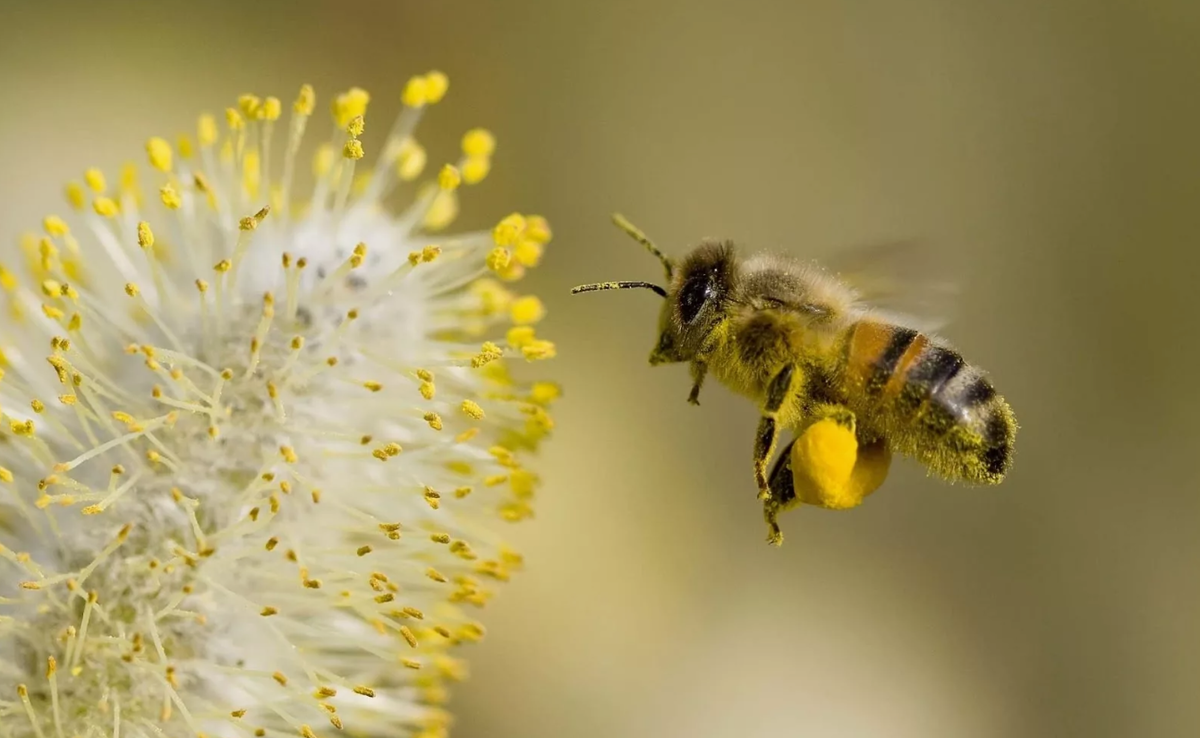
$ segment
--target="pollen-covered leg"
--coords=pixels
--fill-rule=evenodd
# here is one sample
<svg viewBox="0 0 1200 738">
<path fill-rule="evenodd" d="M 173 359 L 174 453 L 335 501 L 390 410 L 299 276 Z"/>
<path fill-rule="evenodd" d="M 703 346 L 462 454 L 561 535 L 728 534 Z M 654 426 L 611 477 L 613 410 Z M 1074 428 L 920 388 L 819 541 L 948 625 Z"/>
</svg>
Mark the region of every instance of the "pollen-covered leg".
<svg viewBox="0 0 1200 738">
<path fill-rule="evenodd" d="M 823 405 L 818 408 L 811 422 L 790 449 L 789 458 L 792 474 L 793 493 L 797 501 L 832 509 L 846 509 L 858 506 L 865 497 L 877 489 L 885 480 L 890 467 L 891 453 L 885 441 L 881 439 L 861 446 L 856 436 L 856 421 L 852 412 L 840 405 Z"/>
<path fill-rule="evenodd" d="M 794 365 L 789 364 L 779 371 L 769 384 L 762 417 L 757 430 L 754 454 L 754 470 L 756 483 L 759 490 L 758 499 L 764 501 L 771 499 L 771 491 L 767 477 L 767 465 L 774 450 L 777 438 L 777 414 L 790 394 L 795 370 Z"/>
</svg>

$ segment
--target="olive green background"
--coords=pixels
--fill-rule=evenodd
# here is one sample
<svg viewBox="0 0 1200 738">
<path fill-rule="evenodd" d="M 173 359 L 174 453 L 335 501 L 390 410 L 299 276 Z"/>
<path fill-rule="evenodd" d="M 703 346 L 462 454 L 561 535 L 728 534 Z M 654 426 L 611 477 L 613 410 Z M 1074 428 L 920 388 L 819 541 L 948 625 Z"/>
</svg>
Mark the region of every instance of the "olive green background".
<svg viewBox="0 0 1200 738">
<path fill-rule="evenodd" d="M 485 227 L 512 210 L 546 214 L 556 232 L 545 262 L 523 286 L 538 291 L 551 311 L 542 331 L 559 342 L 559 359 L 540 367 L 565 384 L 536 522 L 513 529 L 530 565 L 485 613 L 490 637 L 472 653 L 472 679 L 456 692 L 457 736 L 499 738 L 846 736 L 1191 736 L 1200 732 L 1200 512 L 1197 276 L 1200 246 L 1200 4 L 1194 2 L 877 0 L 845 1 L 380 2 L 352 3 L 5 2 L 0 7 L 0 225 L 6 241 L 60 207 L 61 183 L 93 164 L 112 172 L 151 135 L 190 129 L 196 112 L 221 109 L 243 90 L 290 99 L 302 81 L 316 85 L 322 111 L 332 93 L 356 83 L 374 92 L 366 145 L 395 111 L 407 76 L 437 67 L 451 75 L 451 93 L 421 127 L 433 161 L 449 155 L 466 127 L 489 125 L 500 140 L 491 178 L 464 194 L 462 226 Z M 782 519 L 787 543 L 768 549 L 749 465 L 756 409 L 712 382 L 694 409 L 683 367 L 648 368 L 657 298 L 646 292 L 569 297 L 576 282 L 659 277 L 657 265 L 607 223 L 620 209 L 674 253 L 709 234 L 815 258 L 880 238 L 920 238 L 963 264 L 964 296 L 948 337 L 991 374 L 1021 420 L 1015 469 L 1001 489 L 949 487 L 900 462 L 883 490 L 854 512 L 794 511 Z"/>
</svg>

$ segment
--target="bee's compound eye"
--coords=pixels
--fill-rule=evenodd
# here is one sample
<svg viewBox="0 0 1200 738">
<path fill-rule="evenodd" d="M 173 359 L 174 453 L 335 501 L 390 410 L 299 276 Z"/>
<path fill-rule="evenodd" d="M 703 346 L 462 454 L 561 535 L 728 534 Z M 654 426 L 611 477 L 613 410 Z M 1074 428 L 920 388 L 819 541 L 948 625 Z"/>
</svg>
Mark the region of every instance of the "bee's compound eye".
<svg viewBox="0 0 1200 738">
<path fill-rule="evenodd" d="M 684 284 L 680 291 L 678 300 L 680 316 L 684 323 L 691 323 L 697 316 L 711 293 L 711 288 L 706 278 L 699 277 Z"/>
</svg>

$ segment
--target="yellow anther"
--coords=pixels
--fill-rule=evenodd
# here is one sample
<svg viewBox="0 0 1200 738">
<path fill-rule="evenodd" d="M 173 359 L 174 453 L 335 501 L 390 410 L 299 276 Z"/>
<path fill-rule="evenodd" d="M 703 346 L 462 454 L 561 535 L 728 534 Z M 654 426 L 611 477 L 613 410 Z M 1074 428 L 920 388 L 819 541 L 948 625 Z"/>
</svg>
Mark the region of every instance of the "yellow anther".
<svg viewBox="0 0 1200 738">
<path fill-rule="evenodd" d="M 225 115 L 226 123 L 231 131 L 236 131 L 242 129 L 244 126 L 244 120 L 238 109 L 230 107 L 225 110 Z"/>
<path fill-rule="evenodd" d="M 69 182 L 66 187 L 65 192 L 67 200 L 71 207 L 77 210 L 82 210 L 86 204 L 86 196 L 83 186 L 76 182 Z"/>
<path fill-rule="evenodd" d="M 515 348 L 522 348 L 532 343 L 535 339 L 535 330 L 530 326 L 522 325 L 520 326 L 515 326 L 507 331 L 506 336 L 506 343 Z"/>
<path fill-rule="evenodd" d="M 439 71 L 435 70 L 428 73 L 425 77 L 425 88 L 426 102 L 429 104 L 436 104 L 443 98 L 448 90 L 449 82 L 447 75 Z"/>
<path fill-rule="evenodd" d="M 0 467 L 0 482 L 8 483 L 12 483 L 14 481 L 14 477 L 11 471 L 4 467 Z"/>
<path fill-rule="evenodd" d="M 430 382 L 434 381 L 434 377 L 433 373 L 428 370 L 424 369 L 418 369 L 416 372 L 416 377 L 422 381 Z"/>
<path fill-rule="evenodd" d="M 419 144 L 410 138 L 401 143 L 397 163 L 397 176 L 403 181 L 411 181 L 417 178 L 424 169 L 427 162 L 426 150 Z"/>
<path fill-rule="evenodd" d="M 442 430 L 443 426 L 441 417 L 436 413 L 431 412 L 424 414 L 423 418 L 433 430 L 438 431 Z"/>
<path fill-rule="evenodd" d="M 281 101 L 275 97 L 267 97 L 258 111 L 258 114 L 261 119 L 268 121 L 275 121 L 281 116 Z"/>
<path fill-rule="evenodd" d="M 458 199 L 456 190 L 440 189 L 436 194 L 422 222 L 422 226 L 429 232 L 441 230 L 453 222 L 458 213 Z"/>
<path fill-rule="evenodd" d="M 135 297 L 139 294 L 140 290 L 135 283 L 130 282 L 125 285 L 124 289 L 127 295 L 131 297 Z"/>
<path fill-rule="evenodd" d="M 420 384 L 419 391 L 423 398 L 427 400 L 432 400 L 435 395 L 435 386 L 433 382 L 429 381 L 425 381 Z"/>
<path fill-rule="evenodd" d="M 528 325 L 538 323 L 545 315 L 546 311 L 540 299 L 531 295 L 514 300 L 510 309 L 510 316 L 513 322 L 518 325 Z"/>
<path fill-rule="evenodd" d="M 207 194 L 211 194 L 212 191 L 207 179 L 201 172 L 195 172 L 193 175 L 193 183 L 200 192 Z"/>
<path fill-rule="evenodd" d="M 257 113 L 261 104 L 261 99 L 253 94 L 243 94 L 238 97 L 238 105 L 243 115 L 248 119 L 253 119 L 257 117 Z"/>
<path fill-rule="evenodd" d="M 409 107 L 418 108 L 423 107 L 428 101 L 428 83 L 426 77 L 420 76 L 414 76 L 408 80 L 402 94 L 401 99 L 403 104 Z"/>
<path fill-rule="evenodd" d="M 544 245 L 533 239 L 526 236 L 520 239 L 515 249 L 514 255 L 518 264 L 525 267 L 535 267 L 539 263 L 543 253 Z"/>
<path fill-rule="evenodd" d="M 62 284 L 52 279 L 47 279 L 42 281 L 40 286 L 44 295 L 52 298 L 61 296 L 62 292 Z"/>
<path fill-rule="evenodd" d="M 293 111 L 300 115 L 307 116 L 311 115 L 315 107 L 315 95 L 314 88 L 309 84 L 303 84 L 293 104 Z"/>
<path fill-rule="evenodd" d="M 213 269 L 217 272 L 222 274 L 228 272 L 231 268 L 232 264 L 228 259 L 224 259 L 214 265 Z"/>
<path fill-rule="evenodd" d="M 332 103 L 332 111 L 335 123 L 340 128 L 345 128 L 355 116 L 364 115 L 371 97 L 365 90 L 355 87 L 337 96 Z"/>
<path fill-rule="evenodd" d="M 84 174 L 84 180 L 88 187 L 94 192 L 98 194 L 103 193 L 106 189 L 106 179 L 103 173 L 98 168 L 88 168 Z"/>
<path fill-rule="evenodd" d="M 513 213 L 501 220 L 493 229 L 493 241 L 500 246 L 514 246 L 526 228 L 526 219 L 518 213 Z"/>
<path fill-rule="evenodd" d="M 56 237 L 66 236 L 69 232 L 69 228 L 65 222 L 60 217 L 53 215 L 43 218 L 43 225 L 44 229 L 48 235 Z"/>
<path fill-rule="evenodd" d="M 361 266 L 367 253 L 367 247 L 365 243 L 360 242 L 355 247 L 349 260 L 349 262 L 353 268 L 357 268 Z"/>
<path fill-rule="evenodd" d="M 557 384 L 550 382 L 535 382 L 532 386 L 530 394 L 530 400 L 535 403 L 545 405 L 557 400 L 561 395 L 561 389 Z"/>
<path fill-rule="evenodd" d="M 469 157 L 490 157 L 494 152 L 496 143 L 493 135 L 488 130 L 481 128 L 475 128 L 464 134 L 461 144 L 463 153 Z"/>
<path fill-rule="evenodd" d="M 111 198 L 105 197 L 98 197 L 93 203 L 93 208 L 95 212 L 103 217 L 113 217 L 117 214 L 118 210 L 117 204 Z"/>
<path fill-rule="evenodd" d="M 473 185 L 482 181 L 489 174 L 491 165 L 490 158 L 481 156 L 472 156 L 465 161 L 462 168 L 462 175 L 464 183 L 468 185 Z"/>
<path fill-rule="evenodd" d="M 365 121 L 363 115 L 356 115 L 351 120 L 346 129 L 348 134 L 353 137 L 357 137 L 362 135 L 365 129 Z"/>
<path fill-rule="evenodd" d="M 213 145 L 216 141 L 218 137 L 218 130 L 215 117 L 210 114 L 204 114 L 198 117 L 197 126 L 197 138 L 198 142 L 201 147 L 208 147 Z"/>
<path fill-rule="evenodd" d="M 423 248 L 420 253 L 421 261 L 427 263 L 431 262 L 437 259 L 442 252 L 441 246 L 431 245 Z"/>
<path fill-rule="evenodd" d="M 363 158 L 364 152 L 361 142 L 355 139 L 347 141 L 343 148 L 343 157 L 347 159 L 356 160 Z"/>
<path fill-rule="evenodd" d="M 330 144 L 326 143 L 319 146 L 313 157 L 313 174 L 317 177 L 323 177 L 329 174 L 333 167 L 335 159 L 334 149 Z"/>
<path fill-rule="evenodd" d="M 201 279 L 195 279 L 195 285 L 198 291 L 202 294 L 206 293 L 208 289 L 208 284 L 205 280 Z"/>
<path fill-rule="evenodd" d="M 297 462 L 298 457 L 293 447 L 286 445 L 280 446 L 280 453 L 283 459 L 289 464 Z"/>
<path fill-rule="evenodd" d="M 475 402 L 471 400 L 464 400 L 461 406 L 461 410 L 470 417 L 476 420 L 481 420 L 484 418 L 485 414 L 482 408 Z"/>
<path fill-rule="evenodd" d="M 502 246 L 497 246 L 491 250 L 486 258 L 487 267 L 491 270 L 496 272 L 500 272 L 508 267 L 511 261 L 511 254 L 509 250 Z"/>
<path fill-rule="evenodd" d="M 556 357 L 556 347 L 551 341 L 540 339 L 536 339 L 521 348 L 522 353 L 526 359 L 531 361 L 548 359 Z"/>
<path fill-rule="evenodd" d="M 138 244 L 141 248 L 146 249 L 152 248 L 155 242 L 154 235 L 148 223 L 144 221 L 137 223 L 137 236 Z"/>
<path fill-rule="evenodd" d="M 45 407 L 43 403 L 39 400 L 35 399 L 31 401 L 31 409 L 36 413 L 40 414 L 44 411 Z"/>
<path fill-rule="evenodd" d="M 182 204 L 182 200 L 178 192 L 169 183 L 160 188 L 160 195 L 162 203 L 169 209 L 174 210 L 180 208 Z"/>
<path fill-rule="evenodd" d="M 35 432 L 35 427 L 32 419 L 22 422 L 13 419 L 10 424 L 10 430 L 15 435 L 28 437 L 32 437 Z"/>
<path fill-rule="evenodd" d="M 446 164 L 439 173 L 438 180 L 439 188 L 445 191 L 451 191 L 456 189 L 462 182 L 462 176 L 459 170 L 453 165 Z"/>
<path fill-rule="evenodd" d="M 172 167 L 172 151 L 168 142 L 164 138 L 155 137 L 148 140 L 146 144 L 146 149 L 150 163 L 155 168 L 163 172 L 169 172 Z"/>
<path fill-rule="evenodd" d="M 176 146 L 181 158 L 187 160 L 192 158 L 194 154 L 194 149 L 192 140 L 190 136 L 186 134 L 180 134 L 177 138 Z"/>
<path fill-rule="evenodd" d="M 372 392 L 378 392 L 383 389 L 383 385 L 376 381 L 372 381 L 368 380 L 363 382 L 363 386 L 367 389 Z"/>
</svg>

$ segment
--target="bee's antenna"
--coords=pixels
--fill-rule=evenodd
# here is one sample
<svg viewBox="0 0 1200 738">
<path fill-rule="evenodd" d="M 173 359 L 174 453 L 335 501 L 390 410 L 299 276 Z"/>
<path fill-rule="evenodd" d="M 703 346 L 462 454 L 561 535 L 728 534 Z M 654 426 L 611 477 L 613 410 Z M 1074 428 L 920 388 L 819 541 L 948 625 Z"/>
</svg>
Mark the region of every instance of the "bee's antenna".
<svg viewBox="0 0 1200 738">
<path fill-rule="evenodd" d="M 668 282 L 673 277 L 673 264 L 670 258 L 657 248 L 651 240 L 640 230 L 619 213 L 614 213 L 612 217 L 613 223 L 631 237 L 643 245 L 656 257 L 661 261 L 664 266 Z"/>
<path fill-rule="evenodd" d="M 616 282 L 605 282 L 588 284 L 579 286 L 572 289 L 572 294 L 578 294 L 586 292 L 620 289 L 639 288 L 650 289 L 660 296 L 666 298 L 667 294 L 663 287 L 650 283 L 639 281 L 618 281 Z"/>
</svg>

